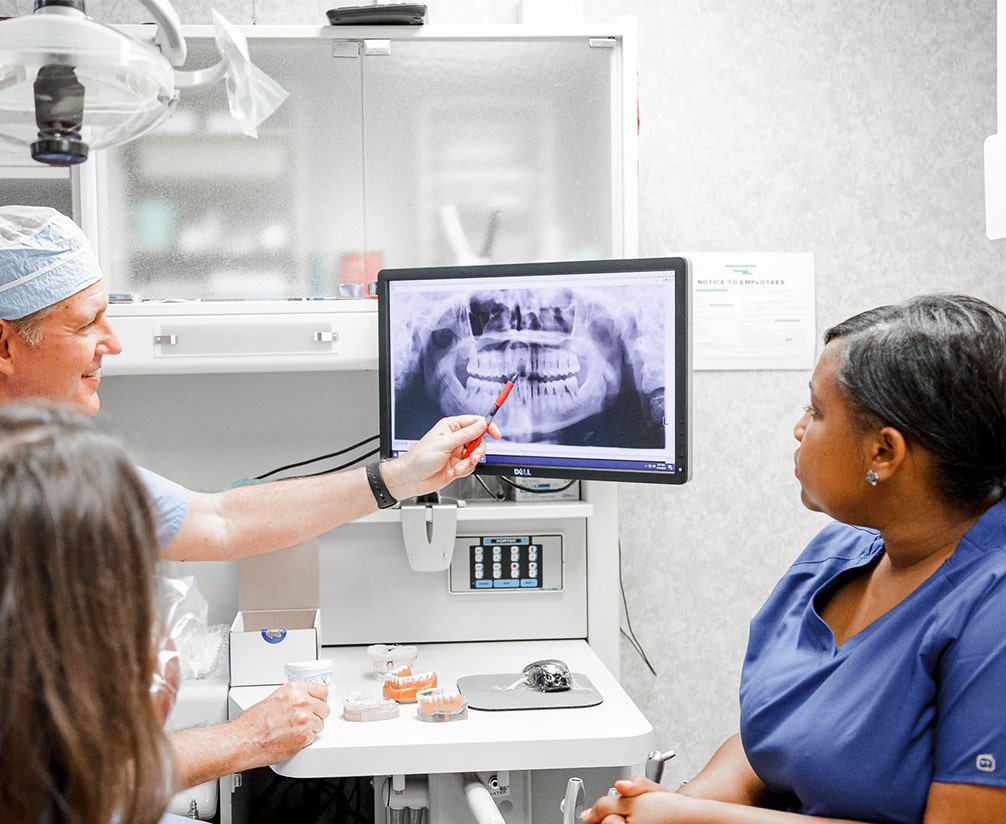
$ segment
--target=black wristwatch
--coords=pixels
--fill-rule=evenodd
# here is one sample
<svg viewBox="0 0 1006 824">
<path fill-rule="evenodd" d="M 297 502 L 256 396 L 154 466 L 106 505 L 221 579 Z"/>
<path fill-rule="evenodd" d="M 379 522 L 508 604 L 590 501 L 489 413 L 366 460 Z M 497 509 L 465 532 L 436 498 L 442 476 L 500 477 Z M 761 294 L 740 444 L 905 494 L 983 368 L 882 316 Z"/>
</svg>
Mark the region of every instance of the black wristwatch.
<svg viewBox="0 0 1006 824">
<path fill-rule="evenodd" d="M 377 503 L 379 509 L 384 509 L 389 508 L 398 503 L 397 499 L 391 494 L 384 482 L 380 469 L 380 462 L 375 461 L 365 466 L 367 479 Z"/>
</svg>

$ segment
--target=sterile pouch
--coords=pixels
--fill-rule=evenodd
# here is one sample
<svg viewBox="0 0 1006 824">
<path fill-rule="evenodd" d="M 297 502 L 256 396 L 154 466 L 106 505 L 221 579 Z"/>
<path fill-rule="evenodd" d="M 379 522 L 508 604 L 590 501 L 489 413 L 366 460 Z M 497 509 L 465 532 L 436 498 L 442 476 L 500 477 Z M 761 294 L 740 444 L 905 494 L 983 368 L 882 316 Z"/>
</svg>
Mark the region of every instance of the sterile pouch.
<svg viewBox="0 0 1006 824">
<path fill-rule="evenodd" d="M 222 17 L 216 10 L 212 10 L 215 43 L 227 70 L 226 83 L 230 112 L 240 124 L 244 134 L 257 139 L 257 127 L 273 113 L 287 98 L 288 92 L 250 61 L 247 39 L 238 29 Z"/>
<path fill-rule="evenodd" d="M 166 576 L 157 576 L 155 591 L 155 609 L 178 651 L 181 676 L 182 680 L 212 677 L 227 677 L 227 655 L 228 625 L 207 626 L 208 604 L 200 592 L 194 577 L 173 578 Z"/>
</svg>

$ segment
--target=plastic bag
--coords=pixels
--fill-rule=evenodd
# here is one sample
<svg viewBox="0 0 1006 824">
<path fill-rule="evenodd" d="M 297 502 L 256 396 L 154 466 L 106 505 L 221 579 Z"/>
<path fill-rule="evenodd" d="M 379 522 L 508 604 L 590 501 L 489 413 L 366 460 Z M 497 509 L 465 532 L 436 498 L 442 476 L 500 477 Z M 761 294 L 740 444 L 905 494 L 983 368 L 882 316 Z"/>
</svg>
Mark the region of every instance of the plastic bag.
<svg viewBox="0 0 1006 824">
<path fill-rule="evenodd" d="M 247 41 L 241 32 L 221 16 L 216 10 L 212 10 L 215 42 L 227 69 L 226 82 L 229 105 L 232 116 L 240 123 L 243 133 L 257 139 L 257 127 L 273 113 L 288 96 L 288 92 L 252 63 L 249 56 Z"/>
<path fill-rule="evenodd" d="M 227 655 L 228 625 L 207 626 L 208 605 L 192 576 L 177 578 L 158 576 L 156 590 L 156 608 L 169 636 L 178 650 L 181 676 L 182 680 L 215 677 L 227 677 Z"/>
</svg>

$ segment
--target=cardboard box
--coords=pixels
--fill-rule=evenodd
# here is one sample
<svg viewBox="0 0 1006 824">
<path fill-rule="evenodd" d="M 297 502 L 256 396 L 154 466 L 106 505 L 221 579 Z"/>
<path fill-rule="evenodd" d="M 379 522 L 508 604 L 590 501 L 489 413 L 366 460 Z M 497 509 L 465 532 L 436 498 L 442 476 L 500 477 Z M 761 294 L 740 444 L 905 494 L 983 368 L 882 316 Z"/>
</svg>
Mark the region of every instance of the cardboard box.
<svg viewBox="0 0 1006 824">
<path fill-rule="evenodd" d="M 230 631 L 230 682 L 231 686 L 276 685 L 286 682 L 284 664 L 292 662 L 319 659 L 321 650 L 320 611 L 316 609 L 272 610 L 238 611 Z"/>
</svg>

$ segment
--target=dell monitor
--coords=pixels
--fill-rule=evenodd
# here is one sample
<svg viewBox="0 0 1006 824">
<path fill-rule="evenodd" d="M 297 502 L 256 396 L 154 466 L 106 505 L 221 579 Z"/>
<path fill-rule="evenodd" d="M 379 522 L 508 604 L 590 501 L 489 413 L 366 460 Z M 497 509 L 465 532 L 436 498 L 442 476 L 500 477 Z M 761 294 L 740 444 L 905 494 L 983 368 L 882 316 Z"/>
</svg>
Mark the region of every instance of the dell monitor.
<svg viewBox="0 0 1006 824">
<path fill-rule="evenodd" d="M 685 258 L 660 258 L 384 269 L 378 275 L 380 433 L 382 456 L 393 457 L 405 452 L 442 417 L 465 413 L 488 415 L 509 379 L 515 378 L 513 388 L 494 416 L 503 440 L 486 437 L 486 455 L 475 471 L 512 480 L 545 478 L 681 484 L 690 475 L 690 354 L 689 267 Z"/>
</svg>

